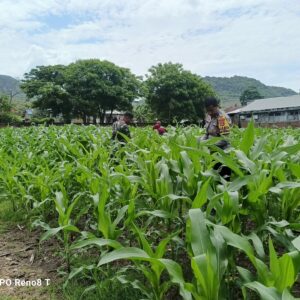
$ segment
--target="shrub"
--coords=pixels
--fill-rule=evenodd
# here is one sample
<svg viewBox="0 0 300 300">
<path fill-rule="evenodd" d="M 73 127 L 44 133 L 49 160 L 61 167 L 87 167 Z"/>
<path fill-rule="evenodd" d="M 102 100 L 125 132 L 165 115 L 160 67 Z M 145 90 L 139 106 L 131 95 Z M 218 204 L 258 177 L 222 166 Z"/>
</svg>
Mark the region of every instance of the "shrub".
<svg viewBox="0 0 300 300">
<path fill-rule="evenodd" d="M 10 124 L 17 125 L 21 124 L 23 119 L 19 116 L 15 114 L 11 113 L 3 112 L 1 113 L 0 114 L 0 123 L 3 124 Z"/>
</svg>

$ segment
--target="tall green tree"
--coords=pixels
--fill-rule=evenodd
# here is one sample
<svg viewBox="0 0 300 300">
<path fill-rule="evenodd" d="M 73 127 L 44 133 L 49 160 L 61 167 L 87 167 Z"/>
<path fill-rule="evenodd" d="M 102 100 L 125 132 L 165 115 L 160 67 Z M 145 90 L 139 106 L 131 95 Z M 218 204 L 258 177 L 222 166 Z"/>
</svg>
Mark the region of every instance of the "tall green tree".
<svg viewBox="0 0 300 300">
<path fill-rule="evenodd" d="M 0 95 L 0 113 L 3 113 L 10 112 L 10 111 L 12 107 L 10 103 L 9 98 L 7 95 Z"/>
<path fill-rule="evenodd" d="M 95 122 L 96 116 L 99 116 L 101 122 L 103 122 L 105 114 L 108 110 L 112 114 L 113 110 L 132 110 L 132 101 L 138 96 L 140 87 L 140 79 L 137 77 L 128 69 L 120 67 L 108 61 L 101 61 L 97 59 L 89 59 L 87 60 L 80 60 L 68 66 L 66 72 L 66 89 L 74 101 L 74 111 L 82 116 L 93 115 Z"/>
<path fill-rule="evenodd" d="M 182 65 L 170 63 L 159 64 L 150 68 L 145 83 L 147 89 L 146 96 L 146 102 L 156 114 L 158 118 L 171 122 L 175 120 L 188 119 L 192 121 L 197 121 L 204 116 L 204 108 L 203 101 L 208 96 L 213 96 L 214 92 L 210 85 L 203 81 L 201 77 L 186 70 L 184 70 Z"/>
<path fill-rule="evenodd" d="M 55 117 L 61 113 L 66 121 L 70 121 L 71 116 L 73 108 L 70 95 L 66 90 L 64 86 L 65 80 L 65 73 L 66 67 L 62 65 L 56 65 L 52 66 L 38 66 L 30 71 L 29 73 L 25 73 L 21 86 L 27 97 L 34 100 L 33 107 L 35 107 L 44 110 L 50 110 Z"/>
<path fill-rule="evenodd" d="M 253 100 L 260 99 L 264 98 L 259 92 L 256 87 L 252 86 L 243 91 L 240 97 L 240 101 L 242 106 L 246 105 L 249 100 Z"/>
</svg>

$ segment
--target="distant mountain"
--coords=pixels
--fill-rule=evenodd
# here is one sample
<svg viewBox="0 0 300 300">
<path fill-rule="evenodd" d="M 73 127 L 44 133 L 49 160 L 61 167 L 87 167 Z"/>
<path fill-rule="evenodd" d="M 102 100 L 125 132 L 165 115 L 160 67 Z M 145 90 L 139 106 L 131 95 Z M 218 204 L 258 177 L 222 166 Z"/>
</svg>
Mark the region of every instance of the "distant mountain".
<svg viewBox="0 0 300 300">
<path fill-rule="evenodd" d="M 266 98 L 295 95 L 297 93 L 290 89 L 284 88 L 282 87 L 268 86 L 255 79 L 246 77 L 239 76 L 227 77 L 211 77 L 207 76 L 202 78 L 211 85 L 217 93 L 221 100 L 222 106 L 226 108 L 235 104 L 239 104 L 239 98 L 242 92 L 246 89 L 252 86 L 256 87 L 259 93 L 265 98 Z M 25 94 L 20 90 L 20 81 L 10 76 L 4 75 L 0 75 L 0 94 L 7 94 L 7 95 L 18 93 L 13 99 L 20 100 L 25 100 L 26 98 Z"/>
<path fill-rule="evenodd" d="M 0 94 L 4 94 L 9 95 L 12 93 L 13 95 L 16 94 L 14 97 L 14 98 L 19 99 L 24 99 L 26 98 L 25 94 L 21 91 L 20 86 L 20 81 L 10 76 L 4 75 L 0 75 Z"/>
<path fill-rule="evenodd" d="M 217 93 L 221 101 L 223 107 L 227 107 L 239 102 L 239 98 L 243 91 L 248 88 L 252 86 L 256 87 L 258 91 L 264 98 L 268 98 L 284 96 L 288 96 L 298 94 L 294 91 L 283 87 L 268 86 L 255 79 L 241 76 L 225 77 L 211 77 L 207 76 L 202 78 L 212 86 Z"/>
<path fill-rule="evenodd" d="M 5 75 L 0 75 L 0 93 L 10 93 L 11 91 L 15 92 L 19 92 L 20 90 L 20 86 L 19 88 L 20 83 L 18 80 L 12 77 Z"/>
</svg>

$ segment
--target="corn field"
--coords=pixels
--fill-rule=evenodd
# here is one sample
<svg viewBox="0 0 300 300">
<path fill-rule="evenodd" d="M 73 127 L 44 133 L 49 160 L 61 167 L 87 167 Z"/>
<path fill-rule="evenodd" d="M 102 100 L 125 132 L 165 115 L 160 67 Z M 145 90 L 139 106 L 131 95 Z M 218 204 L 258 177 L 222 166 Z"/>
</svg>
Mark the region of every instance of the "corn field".
<svg viewBox="0 0 300 300">
<path fill-rule="evenodd" d="M 28 223 L 43 230 L 40 240 L 57 239 L 65 262 L 65 289 L 73 279 L 85 279 L 85 296 L 98 288 L 97 277 L 111 269 L 114 274 L 113 279 L 137 291 L 140 299 L 192 299 L 201 300 L 242 299 L 295 299 L 300 296 L 300 285 L 298 280 L 300 261 L 300 130 L 290 129 L 256 129 L 251 122 L 247 129 L 233 129 L 230 138 L 231 147 L 225 152 L 214 145 L 218 139 L 198 142 L 197 138 L 204 133 L 199 127 L 169 128 L 166 136 L 160 136 L 150 128 L 131 128 L 132 138 L 124 147 L 112 141 L 110 128 L 70 126 L 56 127 L 5 128 L 0 131 L 0 202 L 9 201 L 11 209 L 24 215 Z M 228 167 L 233 171 L 229 180 L 225 180 L 214 167 L 217 163 Z M 77 264 L 79 257 L 88 263 Z"/>
</svg>

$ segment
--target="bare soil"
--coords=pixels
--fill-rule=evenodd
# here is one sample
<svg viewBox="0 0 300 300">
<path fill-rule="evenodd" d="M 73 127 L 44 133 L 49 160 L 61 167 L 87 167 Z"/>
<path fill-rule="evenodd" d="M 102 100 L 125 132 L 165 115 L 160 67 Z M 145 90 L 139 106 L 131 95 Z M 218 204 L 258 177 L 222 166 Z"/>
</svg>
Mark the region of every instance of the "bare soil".
<svg viewBox="0 0 300 300">
<path fill-rule="evenodd" d="M 57 274 L 57 270 L 61 263 L 61 258 L 54 254 L 58 251 L 57 243 L 50 241 L 39 246 L 39 242 L 40 232 L 36 231 L 31 232 L 27 229 L 16 224 L 13 228 L 7 229 L 0 233 L 0 299 L 9 300 L 44 300 L 48 299 L 55 300 L 60 299 L 56 292 L 58 283 L 61 282 Z"/>
</svg>

